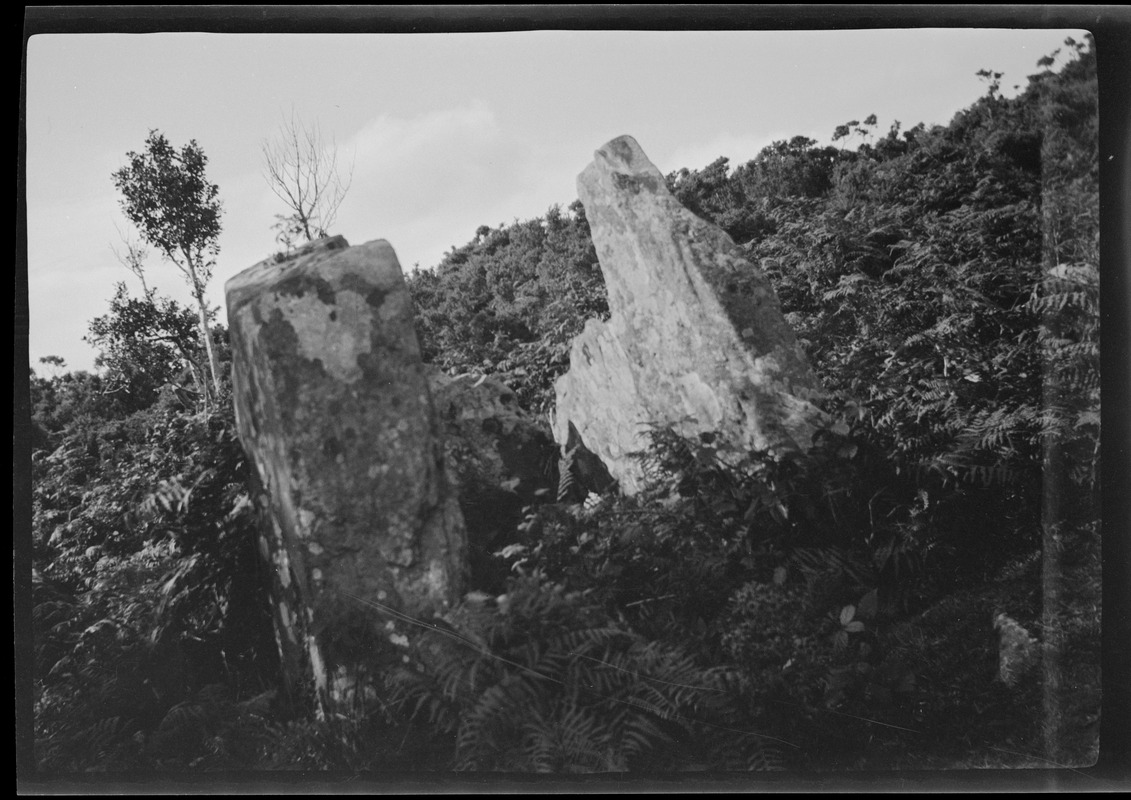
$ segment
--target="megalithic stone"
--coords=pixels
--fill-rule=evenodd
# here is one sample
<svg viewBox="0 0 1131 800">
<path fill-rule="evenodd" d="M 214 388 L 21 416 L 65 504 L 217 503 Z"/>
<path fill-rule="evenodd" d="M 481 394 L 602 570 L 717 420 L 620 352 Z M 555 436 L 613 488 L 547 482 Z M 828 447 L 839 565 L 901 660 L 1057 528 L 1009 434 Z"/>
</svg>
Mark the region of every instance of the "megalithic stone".
<svg viewBox="0 0 1131 800">
<path fill-rule="evenodd" d="M 730 447 L 751 450 L 808 449 L 815 431 L 829 423 L 813 402 L 822 391 L 767 279 L 722 229 L 687 210 L 668 190 L 663 176 L 632 138 L 624 135 L 601 147 L 577 181 L 608 292 L 610 320 L 590 320 L 572 345 L 569 371 L 556 381 L 555 439 L 566 443 L 571 422 L 586 445 L 599 456 L 627 494 L 638 492 L 645 479 L 639 462 L 630 454 L 646 450 L 648 425 L 669 427 L 685 437 L 713 431 Z"/>
<path fill-rule="evenodd" d="M 364 684 L 366 665 L 410 631 L 376 609 L 373 603 L 426 620 L 461 596 L 466 568 L 466 538 L 455 489 L 446 470 L 441 425 L 436 417 L 414 327 L 411 301 L 393 248 L 383 239 L 351 248 L 341 236 L 309 244 L 289 259 L 269 258 L 229 280 L 225 287 L 232 347 L 234 396 L 239 435 L 264 489 L 270 519 L 259 545 L 274 567 L 275 622 L 286 677 L 291 685 L 312 679 L 323 712 L 337 708 Z"/>
</svg>

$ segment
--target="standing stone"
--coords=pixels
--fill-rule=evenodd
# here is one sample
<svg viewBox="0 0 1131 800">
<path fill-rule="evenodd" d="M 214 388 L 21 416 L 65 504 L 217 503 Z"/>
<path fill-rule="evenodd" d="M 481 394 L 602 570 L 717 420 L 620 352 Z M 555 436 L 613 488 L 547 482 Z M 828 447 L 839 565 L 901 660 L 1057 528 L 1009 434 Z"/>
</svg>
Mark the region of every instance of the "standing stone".
<svg viewBox="0 0 1131 800">
<path fill-rule="evenodd" d="M 385 240 L 350 248 L 341 236 L 309 244 L 288 259 L 266 259 L 225 284 L 233 357 L 233 380 L 238 433 L 262 484 L 270 519 L 259 545 L 275 568 L 275 622 L 288 683 L 313 680 L 322 711 L 338 710 L 365 682 L 366 665 L 411 631 L 366 601 L 426 620 L 457 599 L 463 588 L 466 544 L 463 523 L 445 465 L 443 441 L 413 325 L 411 302 L 395 252 Z"/>
<path fill-rule="evenodd" d="M 826 424 L 822 412 L 810 401 L 820 394 L 820 386 L 783 315 L 771 285 L 721 228 L 688 212 L 669 191 L 662 175 L 632 138 L 624 135 L 603 146 L 578 180 L 579 194 L 585 209 L 607 287 L 610 311 L 609 321 L 590 320 L 572 345 L 570 371 L 556 381 L 555 439 L 565 443 L 572 422 L 584 443 L 602 459 L 627 494 L 641 490 L 644 478 L 639 462 L 629 454 L 646 450 L 648 425 L 668 426 L 685 437 L 715 431 L 723 443 L 738 449 L 807 449 L 816 430 Z"/>
</svg>

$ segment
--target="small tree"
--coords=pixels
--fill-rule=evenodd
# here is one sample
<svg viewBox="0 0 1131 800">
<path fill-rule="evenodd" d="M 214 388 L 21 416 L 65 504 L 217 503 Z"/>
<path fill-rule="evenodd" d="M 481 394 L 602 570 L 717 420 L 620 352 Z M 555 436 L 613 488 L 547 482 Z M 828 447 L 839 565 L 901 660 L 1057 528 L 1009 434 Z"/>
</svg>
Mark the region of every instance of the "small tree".
<svg viewBox="0 0 1131 800">
<path fill-rule="evenodd" d="M 307 127 L 292 113 L 274 139 L 263 141 L 264 177 L 274 194 L 291 210 L 288 215 L 277 215 L 278 240 L 289 250 L 300 235 L 308 241 L 325 236 L 352 181 L 352 167 L 344 182 L 338 171 L 336 145 L 324 142 L 317 125 Z"/>
<path fill-rule="evenodd" d="M 137 226 L 144 240 L 156 248 L 181 271 L 189 285 L 197 304 L 201 336 L 207 352 L 213 387 L 218 392 L 220 387 L 219 364 L 209 331 L 209 312 L 204 295 L 218 251 L 217 241 L 221 228 L 222 205 L 217 198 L 218 186 L 207 181 L 204 172 L 208 157 L 193 139 L 178 152 L 159 131 L 151 130 L 143 153 L 127 152 L 129 164 L 112 175 L 115 186 L 123 195 L 121 206 L 128 219 Z"/>
<path fill-rule="evenodd" d="M 91 320 L 85 340 L 101 351 L 95 363 L 106 370 L 107 391 L 128 395 L 132 406 L 142 408 L 154 402 L 161 387 L 169 382 L 182 389 L 179 384 L 191 379 L 203 396 L 208 389 L 203 365 L 196 361 L 200 352 L 198 327 L 192 310 L 181 306 L 173 300 L 157 296 L 155 290 L 148 290 L 143 298 L 130 297 L 125 283 L 118 283 L 108 314 Z"/>
</svg>

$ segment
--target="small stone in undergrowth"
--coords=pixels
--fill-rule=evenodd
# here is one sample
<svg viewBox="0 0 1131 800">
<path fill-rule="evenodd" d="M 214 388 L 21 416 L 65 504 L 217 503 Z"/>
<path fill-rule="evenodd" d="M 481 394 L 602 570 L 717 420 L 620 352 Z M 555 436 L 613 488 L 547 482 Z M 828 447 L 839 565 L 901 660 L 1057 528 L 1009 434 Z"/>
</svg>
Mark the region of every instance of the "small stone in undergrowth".
<svg viewBox="0 0 1131 800">
<path fill-rule="evenodd" d="M 998 679 L 1009 687 L 1015 686 L 1021 678 L 1036 665 L 1039 652 L 1039 643 L 1024 627 L 1004 613 L 998 613 L 994 620 L 994 626 L 999 635 L 999 662 Z"/>
</svg>

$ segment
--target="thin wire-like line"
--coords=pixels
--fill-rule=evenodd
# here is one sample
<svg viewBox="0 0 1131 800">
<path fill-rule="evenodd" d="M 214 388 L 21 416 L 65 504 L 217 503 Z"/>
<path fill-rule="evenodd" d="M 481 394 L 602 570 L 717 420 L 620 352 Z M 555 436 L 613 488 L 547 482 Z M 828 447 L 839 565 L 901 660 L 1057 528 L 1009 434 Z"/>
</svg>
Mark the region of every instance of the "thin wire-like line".
<svg viewBox="0 0 1131 800">
<path fill-rule="evenodd" d="M 343 594 L 357 601 L 375 608 L 404 621 L 434 632 L 447 636 L 470 647 L 479 653 L 540 677 L 565 686 L 564 682 L 539 672 L 527 666 L 491 652 L 476 642 L 466 637 L 454 630 L 423 621 L 376 601 L 360 597 L 348 592 L 343 592 Z"/>
<path fill-rule="evenodd" d="M 869 718 L 835 710 L 827 707 L 825 710 L 833 714 L 851 718 L 877 725 L 918 734 L 923 732 L 893 724 L 883 722 Z M 800 704 L 774 698 L 770 698 L 772 702 L 799 708 L 805 708 Z"/>
</svg>

